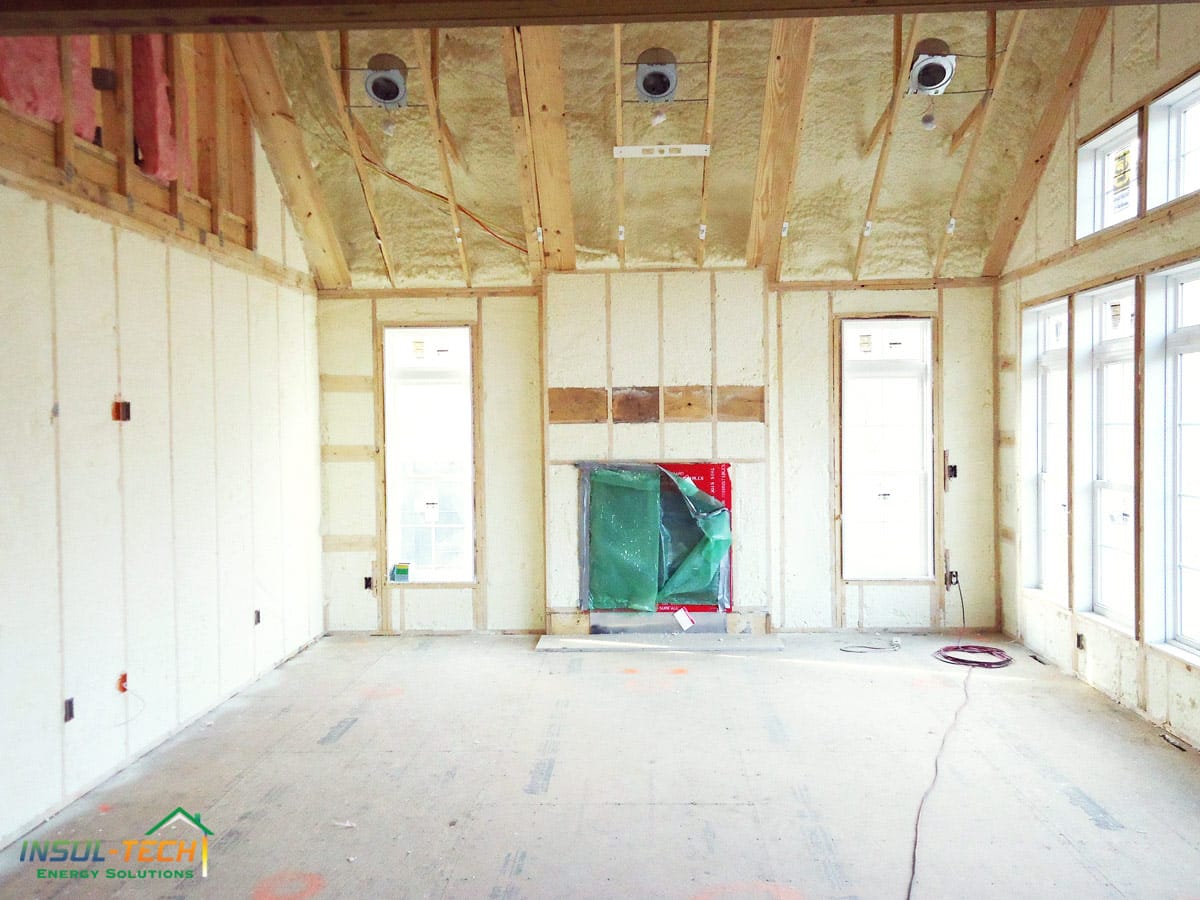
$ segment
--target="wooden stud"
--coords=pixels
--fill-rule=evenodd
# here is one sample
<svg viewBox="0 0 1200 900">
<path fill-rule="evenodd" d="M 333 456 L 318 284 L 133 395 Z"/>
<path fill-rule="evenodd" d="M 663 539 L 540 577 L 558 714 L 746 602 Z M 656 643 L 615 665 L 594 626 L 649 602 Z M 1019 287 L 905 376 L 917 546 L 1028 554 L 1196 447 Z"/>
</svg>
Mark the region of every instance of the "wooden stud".
<svg viewBox="0 0 1200 900">
<path fill-rule="evenodd" d="M 866 141 L 861 148 L 861 155 L 865 157 L 871 153 L 882 135 L 888 121 L 891 116 L 892 103 L 889 101 L 881 112 Z"/>
<path fill-rule="evenodd" d="M 446 144 L 436 84 L 432 72 L 432 49 L 426 49 L 427 34 L 414 30 L 413 37 L 416 47 L 428 110 L 431 133 L 435 143 L 444 187 L 448 199 L 454 238 L 465 285 L 471 287 L 471 276 L 465 249 L 465 237 L 462 228 Z"/>
<path fill-rule="evenodd" d="M 865 251 L 867 232 L 873 224 L 873 219 L 882 186 L 894 133 L 896 116 L 905 85 L 901 70 L 894 69 L 894 80 L 892 97 L 875 172 L 863 226 L 859 233 L 858 244 L 852 271 L 854 279 L 858 279 Z M 920 13 L 913 17 L 908 38 L 901 59 L 911 59 L 920 21 Z"/>
<path fill-rule="evenodd" d="M 991 380 L 992 430 L 993 436 L 992 459 L 993 470 L 992 485 L 993 573 L 994 585 L 993 608 L 996 627 L 1001 631 L 1005 629 L 1003 602 L 1000 531 L 1001 527 L 1000 438 L 1001 425 L 1000 376 L 999 358 L 1000 352 L 1000 293 L 998 283 L 993 283 L 991 317 Z"/>
<path fill-rule="evenodd" d="M 338 124 L 347 143 L 351 160 L 354 166 L 385 273 L 393 287 L 397 282 L 397 271 L 387 247 L 375 201 L 375 195 L 367 165 L 348 107 L 348 96 L 342 93 L 342 85 L 334 64 L 331 48 L 325 35 L 319 31 L 316 36 L 320 57 L 318 64 L 325 72 L 324 80 L 332 98 Z"/>
<path fill-rule="evenodd" d="M 206 85 L 206 89 L 195 93 L 198 131 L 197 156 L 199 193 L 210 201 L 211 208 L 211 225 L 209 230 L 218 235 L 222 234 L 228 208 L 228 185 L 229 115 L 226 58 L 223 45 L 218 38 L 208 35 L 198 35 L 194 38 L 197 54 L 196 83 Z"/>
<path fill-rule="evenodd" d="M 378 303 L 372 300 L 372 350 L 375 445 L 378 451 L 375 456 L 375 489 L 376 523 L 375 564 L 373 574 L 378 614 L 379 633 L 389 634 L 404 630 L 404 606 L 402 590 L 400 594 L 400 622 L 393 622 L 392 609 L 392 589 L 387 583 L 388 573 L 386 532 L 387 524 L 386 476 L 386 411 L 384 391 L 383 327 L 378 314 Z"/>
<path fill-rule="evenodd" d="M 986 26 L 986 62 L 986 82 L 989 86 L 994 84 L 995 76 L 997 49 L 997 10 L 989 9 L 986 14 L 987 19 Z M 1010 26 L 1009 41 L 1006 45 L 1006 57 L 1011 49 L 1011 39 L 1014 33 Z"/>
<path fill-rule="evenodd" d="M 506 84 L 524 226 L 529 270 L 532 283 L 540 286 L 543 276 L 543 260 L 542 245 L 538 240 L 538 233 L 541 229 L 537 191 L 532 159 L 533 155 L 528 124 L 527 102 L 518 50 L 519 39 L 514 28 L 506 28 L 501 43 L 506 75 Z"/>
<path fill-rule="evenodd" d="M 75 171 L 74 103 L 73 92 L 73 58 L 72 41 L 70 37 L 60 37 L 57 42 L 62 100 L 62 120 L 55 125 L 55 164 L 70 178 L 74 177 Z"/>
<path fill-rule="evenodd" d="M 228 135 L 228 208 L 245 222 L 249 248 L 254 250 L 257 246 L 254 131 L 251 121 L 251 114 L 245 93 L 238 77 L 227 77 Z M 236 72 L 236 66 L 226 42 L 218 41 L 225 56 L 227 73 Z"/>
<path fill-rule="evenodd" d="M 997 218 L 999 224 L 992 239 L 983 269 L 983 275 L 999 275 L 1005 266 L 1073 101 L 1079 89 L 1084 71 L 1107 20 L 1109 9 L 1102 7 L 1082 9 L 1069 46 L 1064 55 L 1055 83 L 1052 87 L 1018 173 L 1011 187 L 1003 196 Z"/>
<path fill-rule="evenodd" d="M 471 343 L 472 374 L 471 383 L 473 460 L 474 491 L 473 508 L 475 542 L 474 565 L 474 580 L 471 586 L 473 605 L 473 626 L 476 631 L 487 630 L 487 535 L 485 505 L 487 476 L 483 429 L 483 372 L 482 355 L 484 322 L 483 317 L 482 300 L 477 299 L 475 310 L 476 315 L 475 322 L 468 325 L 469 339 Z"/>
<path fill-rule="evenodd" d="M 176 145 L 176 175 L 169 183 L 169 212 L 178 217 L 181 213 L 181 200 L 185 182 L 184 175 L 181 164 L 184 156 L 181 138 L 185 111 L 184 107 L 186 95 L 186 80 L 182 62 L 183 52 L 181 35 L 172 34 L 166 36 L 166 71 L 170 101 L 172 137 Z"/>
<path fill-rule="evenodd" d="M 291 106 L 265 37 L 258 33 L 229 33 L 224 38 L 233 58 L 264 149 L 279 179 L 282 194 L 304 242 L 307 258 L 322 288 L 349 287 L 350 274 L 337 234 L 303 142 L 303 135 L 293 116 Z"/>
<path fill-rule="evenodd" d="M 576 267 L 575 234 L 570 177 L 570 167 L 565 117 L 561 37 L 557 27 L 534 26 L 518 29 L 523 67 L 531 143 L 537 149 L 533 157 L 547 268 L 556 271 L 570 271 Z"/>
<path fill-rule="evenodd" d="M 782 19 L 774 22 L 756 170 L 754 196 L 746 254 L 748 267 L 765 266 L 771 278 L 778 278 L 781 258 L 782 227 L 786 217 L 801 139 L 809 76 L 812 64 L 816 22 L 810 19 Z"/>
<path fill-rule="evenodd" d="M 615 131 L 615 144 L 624 145 L 623 103 L 622 27 L 619 23 L 613 25 L 614 49 L 613 57 L 614 63 Z M 618 230 L 616 235 L 618 264 L 620 268 L 624 268 L 626 261 L 625 238 L 625 170 L 623 158 L 617 158 L 615 162 L 616 166 L 616 214 Z"/>
<path fill-rule="evenodd" d="M 99 67 L 117 74 L 118 89 L 99 91 L 101 135 L 101 146 L 115 156 L 119 154 L 121 147 L 121 112 L 119 102 L 119 76 L 116 46 L 117 38 L 113 34 L 97 37 L 99 53 Z"/>
<path fill-rule="evenodd" d="M 930 323 L 932 364 L 933 456 L 931 463 L 933 482 L 930 486 L 933 492 L 933 519 L 934 583 L 931 589 L 930 626 L 939 629 L 946 628 L 945 596 L 945 578 L 947 566 L 945 524 L 945 451 L 944 406 L 945 399 L 943 355 L 944 327 L 944 291 L 940 287 L 937 292 L 937 313 Z M 938 466 L 943 466 L 943 478 L 937 478 Z M 965 631 L 965 611 L 963 615 Z"/>
<path fill-rule="evenodd" d="M 715 109 L 715 97 L 717 82 L 717 68 L 719 44 L 719 22 L 713 20 L 709 25 L 708 54 L 708 74 L 704 121 L 701 142 L 711 147 L 713 139 L 713 124 Z M 699 223 L 697 242 L 697 267 L 703 267 L 705 262 L 708 210 L 711 174 L 711 152 L 703 160 Z"/>
<path fill-rule="evenodd" d="M 1137 203 L 1137 216 L 1144 216 L 1148 208 L 1149 110 L 1143 106 L 1138 113 L 1138 165 L 1137 176 L 1138 180 Z"/>
<path fill-rule="evenodd" d="M 439 29 L 435 27 L 430 30 L 430 76 L 432 80 L 434 94 L 438 102 L 438 128 L 449 158 L 460 168 L 466 168 L 460 149 L 441 112 L 440 103 L 440 71 L 441 63 Z"/>
<path fill-rule="evenodd" d="M 934 278 L 940 277 L 956 221 L 961 212 L 982 145 L 996 105 L 993 101 L 996 94 L 1003 86 L 1016 43 L 1019 37 L 1025 17 L 1025 10 L 1014 13 L 1006 42 L 1007 51 L 998 66 L 994 67 L 987 91 L 980 99 L 977 108 L 982 110 L 950 206 L 947 224 L 942 233 L 933 268 Z M 995 37 L 993 31 L 991 40 L 993 55 Z M 994 25 L 994 19 L 989 24 Z"/>
<path fill-rule="evenodd" d="M 132 78 L 132 38 L 127 35 L 117 35 L 113 37 L 114 67 L 117 75 L 116 102 L 116 118 L 113 123 L 117 133 L 117 145 L 115 149 L 117 166 L 117 192 L 123 195 L 129 195 L 130 168 L 134 165 L 133 89 Z"/>
</svg>

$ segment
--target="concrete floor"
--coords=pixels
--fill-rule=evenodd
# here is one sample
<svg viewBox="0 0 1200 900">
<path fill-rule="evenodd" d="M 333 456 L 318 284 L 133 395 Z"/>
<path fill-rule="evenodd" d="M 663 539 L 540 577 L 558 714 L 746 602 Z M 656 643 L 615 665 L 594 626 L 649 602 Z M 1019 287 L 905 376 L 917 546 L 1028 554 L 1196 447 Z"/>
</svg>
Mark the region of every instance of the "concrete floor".
<svg viewBox="0 0 1200 900">
<path fill-rule="evenodd" d="M 900 651 L 858 656 L 837 649 L 864 639 L 840 635 L 786 636 L 776 652 L 617 651 L 537 654 L 533 637 L 385 638 L 343 635 L 321 641 L 36 829 L 27 839 L 122 840 L 136 838 L 177 805 L 198 813 L 213 831 L 208 879 L 119 881 L 100 878 L 89 882 L 38 881 L 36 864 L 18 862 L 21 841 L 0 852 L 0 897 L 69 896 L 283 898 L 677 898 L 685 900 L 905 897 L 915 817 L 944 735 L 962 701 L 966 671 L 930 658 L 944 638 L 904 635 Z M 913 897 L 1082 898 L 1105 897 L 1179 898 L 1200 896 L 1200 754 L 1173 748 L 1145 721 L 1007 643 L 1016 660 L 1011 668 L 971 673 L 968 702 L 946 742 L 938 780 L 923 811 Z M 180 866 L 121 864 L 118 869 L 163 870 Z"/>
</svg>

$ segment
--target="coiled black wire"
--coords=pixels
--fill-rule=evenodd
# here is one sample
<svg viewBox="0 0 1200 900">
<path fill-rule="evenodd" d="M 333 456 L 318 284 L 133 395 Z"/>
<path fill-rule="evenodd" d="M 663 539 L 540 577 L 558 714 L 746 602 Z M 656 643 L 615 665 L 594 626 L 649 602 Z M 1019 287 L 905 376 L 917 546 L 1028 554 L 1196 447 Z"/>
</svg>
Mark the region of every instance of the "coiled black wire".
<svg viewBox="0 0 1200 900">
<path fill-rule="evenodd" d="M 962 625 L 958 644 L 944 646 L 933 653 L 934 657 L 945 663 L 976 668 L 996 669 L 1006 667 L 1012 663 L 1012 657 L 1001 649 L 985 645 L 963 644 L 962 640 L 965 635 L 965 601 L 960 582 L 957 586 L 960 599 L 960 607 L 962 611 Z"/>
</svg>

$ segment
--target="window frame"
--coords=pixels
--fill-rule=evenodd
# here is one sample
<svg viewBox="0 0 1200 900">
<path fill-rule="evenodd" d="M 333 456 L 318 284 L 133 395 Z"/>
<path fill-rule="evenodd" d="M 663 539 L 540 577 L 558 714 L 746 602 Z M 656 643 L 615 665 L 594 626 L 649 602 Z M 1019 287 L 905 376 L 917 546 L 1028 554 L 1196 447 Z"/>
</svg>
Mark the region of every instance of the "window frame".
<svg viewBox="0 0 1200 900">
<path fill-rule="evenodd" d="M 1187 191 L 1182 190 L 1180 182 L 1182 175 L 1182 122 L 1185 112 L 1194 111 L 1200 117 L 1200 73 L 1195 73 L 1149 103 L 1146 110 L 1149 118 L 1147 148 L 1148 161 L 1147 196 L 1147 209 L 1153 209 L 1200 192 L 1200 185 Z M 1200 144 L 1189 152 L 1197 154 L 1197 165 L 1200 169 Z"/>
<path fill-rule="evenodd" d="M 1075 238 L 1081 240 L 1140 217 L 1144 212 L 1142 201 L 1142 157 L 1145 151 L 1141 137 L 1141 109 L 1123 117 L 1088 139 L 1079 143 L 1076 154 L 1076 193 Z M 1124 145 L 1129 140 L 1134 152 L 1129 189 L 1132 195 L 1133 212 L 1122 218 L 1106 221 L 1104 214 L 1105 207 L 1106 157 L 1113 150 Z"/>
</svg>

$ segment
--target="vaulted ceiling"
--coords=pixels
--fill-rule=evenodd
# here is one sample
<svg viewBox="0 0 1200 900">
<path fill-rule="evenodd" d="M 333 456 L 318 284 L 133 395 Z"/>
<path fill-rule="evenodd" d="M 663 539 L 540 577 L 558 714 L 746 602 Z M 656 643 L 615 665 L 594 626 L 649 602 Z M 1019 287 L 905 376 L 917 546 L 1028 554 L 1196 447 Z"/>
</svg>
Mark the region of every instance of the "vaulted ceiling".
<svg viewBox="0 0 1200 900">
<path fill-rule="evenodd" d="M 1039 172 L 1034 149 L 1045 140 L 1043 114 L 1093 38 L 1104 11 L 1054 9 L 891 16 L 648 24 L 281 33 L 268 42 L 356 288 L 529 284 L 547 270 L 764 265 L 772 278 L 787 281 L 980 276 L 993 243 L 1011 243 L 1011 227 L 1001 228 L 999 208 Z M 913 48 L 921 38 L 941 38 L 958 57 L 958 68 L 945 96 L 904 96 Z M 362 84 L 367 59 L 379 52 L 393 53 L 408 63 L 409 108 L 389 112 L 370 105 Z M 638 102 L 632 64 L 643 49 L 668 47 L 680 62 L 677 100 L 664 105 Z M 710 157 L 614 160 L 613 145 L 712 144 Z M 929 131 L 920 119 L 931 110 L 937 126 Z"/>
</svg>

